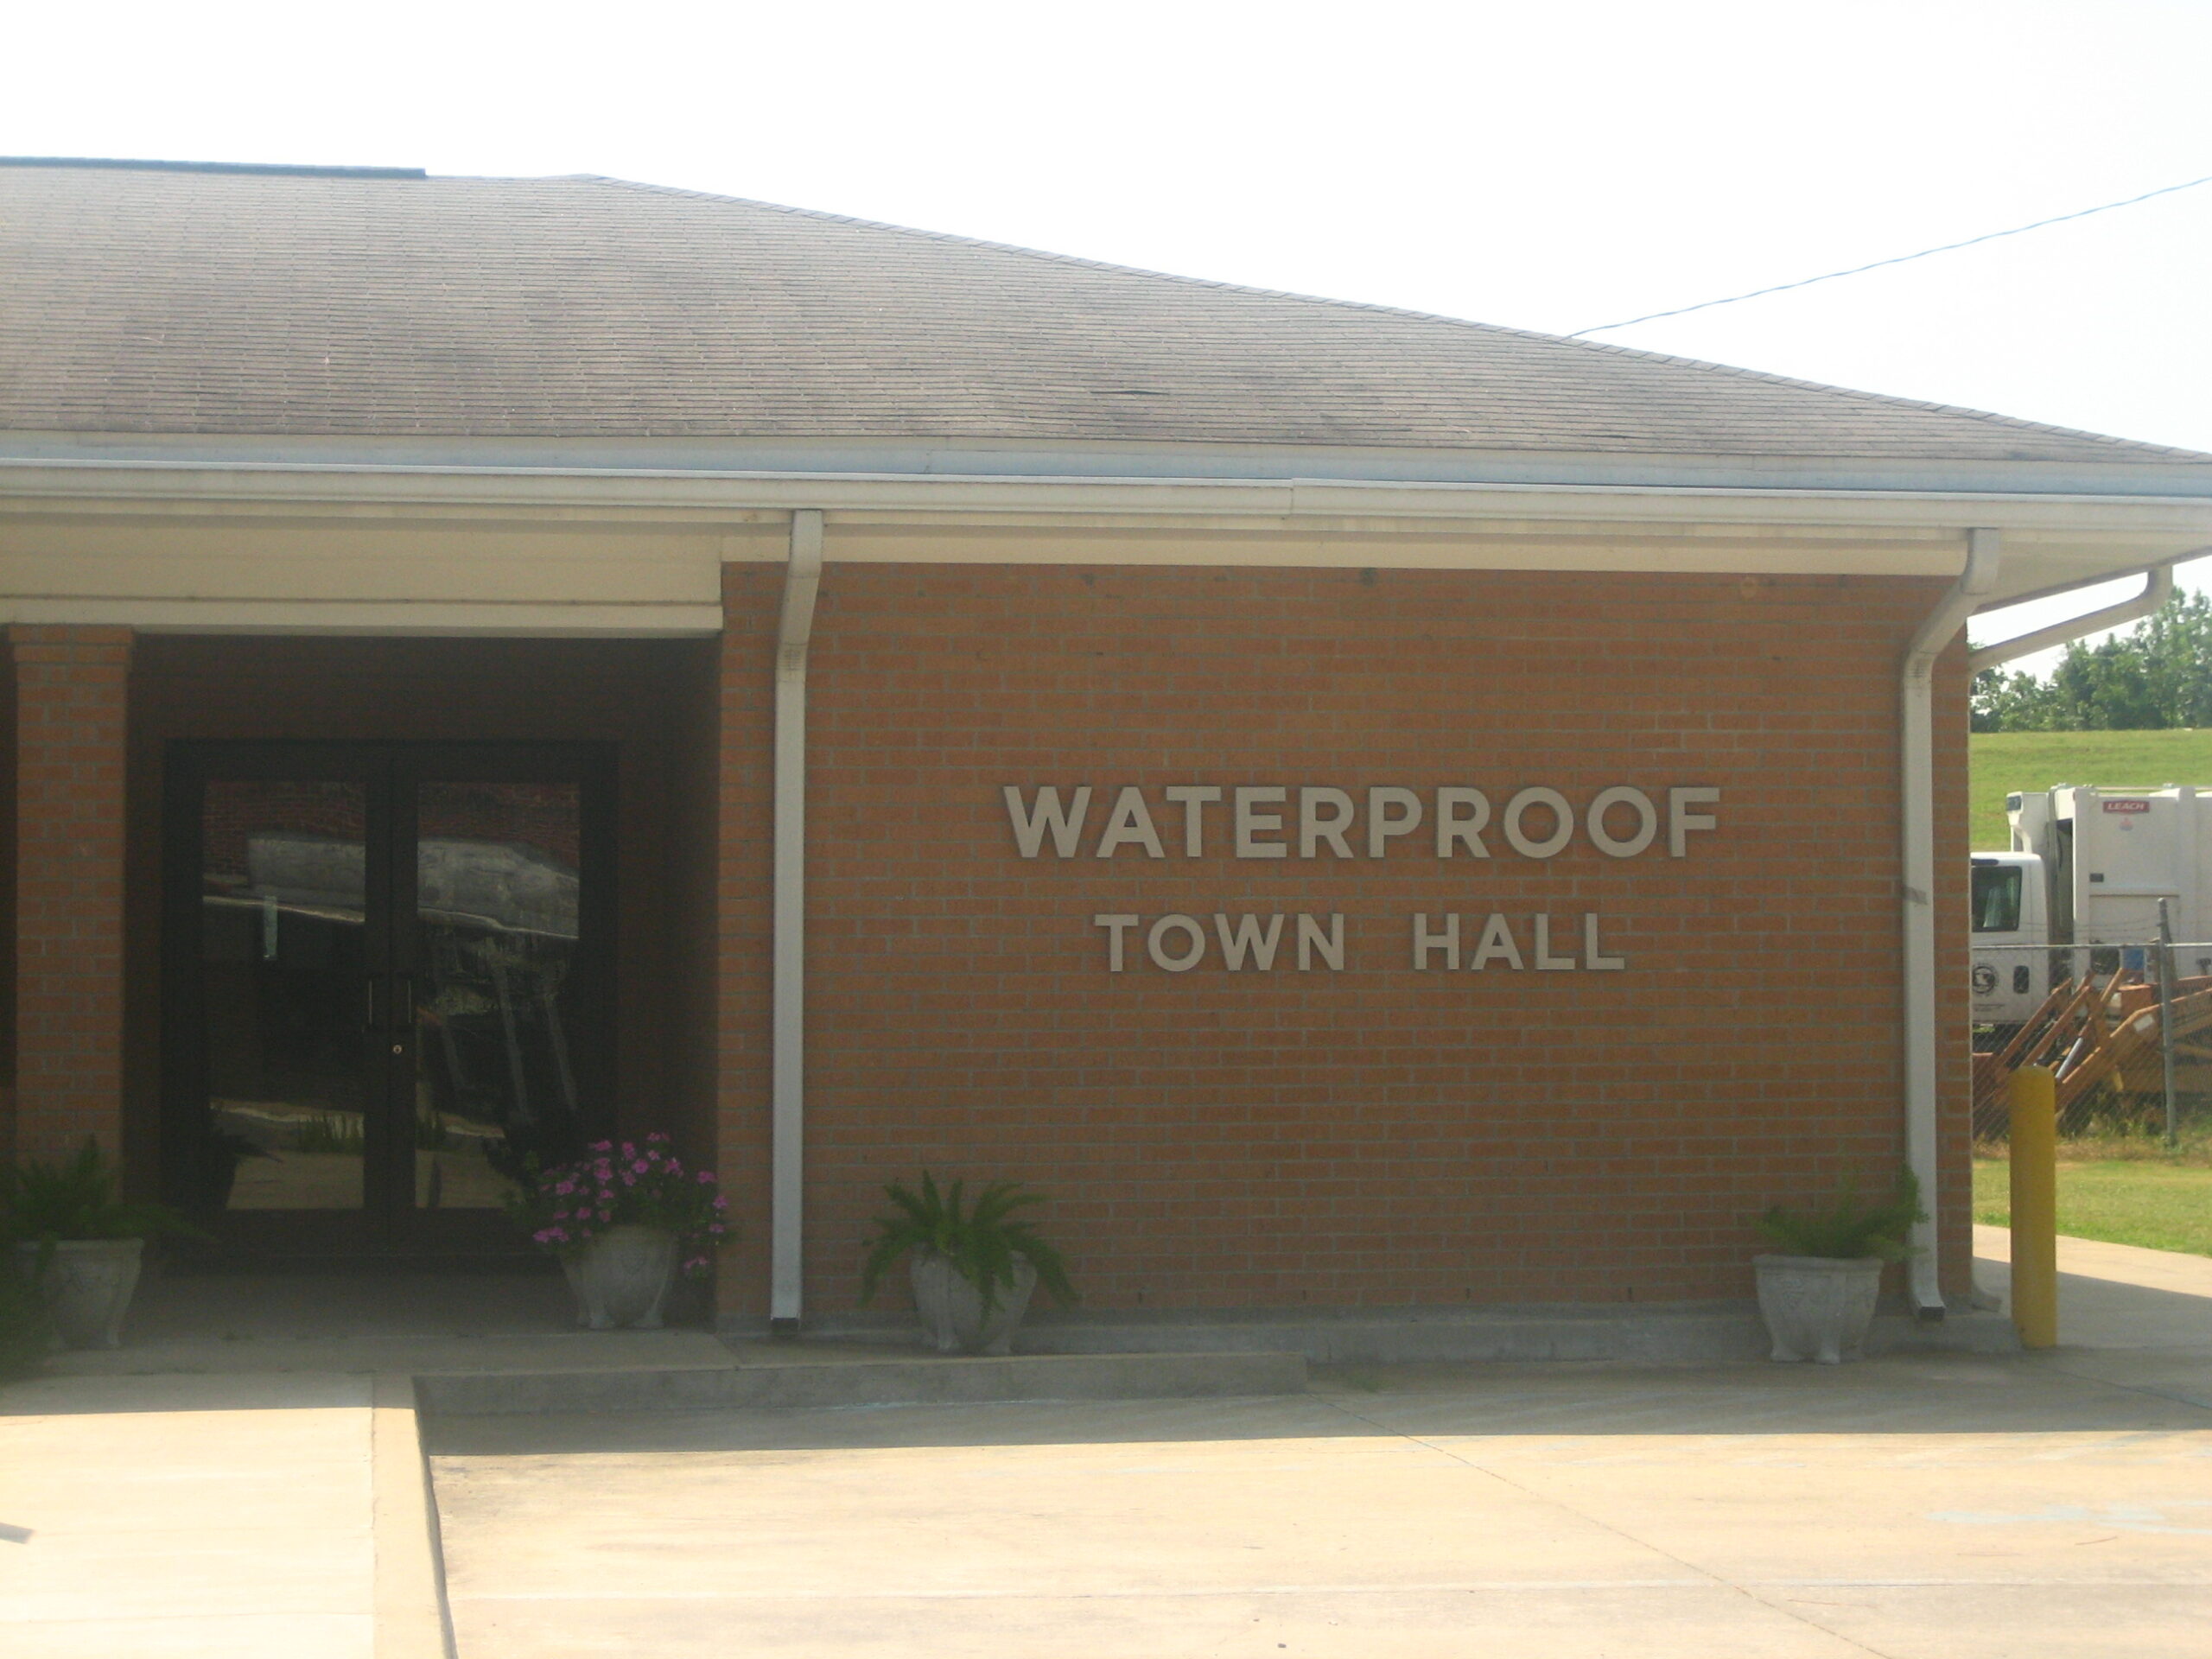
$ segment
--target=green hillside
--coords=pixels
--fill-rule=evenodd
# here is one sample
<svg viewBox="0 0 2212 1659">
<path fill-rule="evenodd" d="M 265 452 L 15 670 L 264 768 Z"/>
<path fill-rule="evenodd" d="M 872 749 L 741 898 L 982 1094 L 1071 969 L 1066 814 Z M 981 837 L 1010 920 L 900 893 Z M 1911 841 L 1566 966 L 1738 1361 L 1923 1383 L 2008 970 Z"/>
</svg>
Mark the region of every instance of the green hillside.
<svg viewBox="0 0 2212 1659">
<path fill-rule="evenodd" d="M 2002 850 L 2009 843 L 2004 798 L 2009 791 L 2047 788 L 2055 785 L 2140 785 L 2191 784 L 2212 788 L 2212 728 L 2172 730 L 1992 733 L 1970 735 L 1970 846 L 1976 850 Z"/>
</svg>

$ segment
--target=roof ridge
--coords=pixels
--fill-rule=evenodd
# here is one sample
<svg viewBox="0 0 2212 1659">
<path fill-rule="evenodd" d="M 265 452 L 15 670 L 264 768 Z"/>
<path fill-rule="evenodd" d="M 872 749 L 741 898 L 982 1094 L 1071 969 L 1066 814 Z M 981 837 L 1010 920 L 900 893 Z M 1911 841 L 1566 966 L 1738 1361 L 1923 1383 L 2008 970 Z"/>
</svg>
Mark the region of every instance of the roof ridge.
<svg viewBox="0 0 2212 1659">
<path fill-rule="evenodd" d="M 2093 442 L 2113 448 L 2194 461 L 2212 460 L 2210 453 L 2026 419 L 1966 406 L 1877 392 L 1764 371 L 1386 304 L 1262 287 L 1125 264 L 1002 242 L 734 195 L 592 174 L 540 175 L 545 181 L 587 183 L 695 200 L 743 206 L 783 214 L 1003 253 L 1119 275 L 1139 276 L 1255 297 L 1318 304 L 1375 315 L 1436 323 L 1787 387 L 1830 394 L 1868 403 L 1975 420 L 2006 429 Z"/>
</svg>

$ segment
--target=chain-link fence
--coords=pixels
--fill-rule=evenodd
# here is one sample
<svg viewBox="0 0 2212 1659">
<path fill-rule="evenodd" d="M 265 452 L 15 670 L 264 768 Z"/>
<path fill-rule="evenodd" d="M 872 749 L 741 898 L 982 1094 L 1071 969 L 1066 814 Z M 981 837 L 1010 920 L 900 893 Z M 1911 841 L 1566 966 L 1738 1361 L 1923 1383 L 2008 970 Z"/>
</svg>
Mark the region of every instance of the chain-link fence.
<svg viewBox="0 0 2212 1659">
<path fill-rule="evenodd" d="M 1974 1027 L 1974 1131 L 1977 1141 L 2002 1139 L 2007 1131 L 2006 1081 L 2023 1065 L 2044 1065 L 2056 1074 L 2060 1134 L 2073 1137 L 2101 1130 L 2159 1135 L 2171 1142 L 2193 1123 L 2212 1121 L 2212 941 L 2151 941 L 2071 946 L 1974 944 L 1973 950 Z"/>
</svg>

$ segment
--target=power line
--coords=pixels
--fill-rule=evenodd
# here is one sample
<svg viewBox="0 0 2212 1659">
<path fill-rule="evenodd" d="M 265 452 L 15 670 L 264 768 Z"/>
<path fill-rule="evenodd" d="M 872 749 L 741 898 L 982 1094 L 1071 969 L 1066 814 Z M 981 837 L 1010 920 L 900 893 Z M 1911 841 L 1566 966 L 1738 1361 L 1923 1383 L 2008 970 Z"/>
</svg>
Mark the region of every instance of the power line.
<svg viewBox="0 0 2212 1659">
<path fill-rule="evenodd" d="M 1760 297 L 1958 250 L 2137 204 L 2158 197 L 2212 183 L 2211 175 L 2134 196 L 1957 242 L 1727 297 L 1574 331 L 1564 338 L 1576 338 Z"/>
</svg>

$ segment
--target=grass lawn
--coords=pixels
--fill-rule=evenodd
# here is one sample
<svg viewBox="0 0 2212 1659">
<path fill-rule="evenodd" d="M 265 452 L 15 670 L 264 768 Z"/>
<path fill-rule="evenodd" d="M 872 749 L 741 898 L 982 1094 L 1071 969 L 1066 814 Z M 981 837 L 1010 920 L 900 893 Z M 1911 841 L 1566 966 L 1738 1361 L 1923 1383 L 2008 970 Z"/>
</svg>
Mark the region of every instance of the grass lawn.
<svg viewBox="0 0 2212 1659">
<path fill-rule="evenodd" d="M 2078 1162 L 2063 1159 L 2057 1166 L 2058 1231 L 2069 1236 L 2143 1247 L 2212 1255 L 2212 1167 L 2134 1159 Z M 2002 1159 L 1977 1158 L 1974 1169 L 1974 1220 L 1984 1224 L 2009 1225 L 2009 1164 Z"/>
<path fill-rule="evenodd" d="M 1970 735 L 1970 848 L 1979 851 L 2004 850 L 2009 843 L 2004 798 L 2009 791 L 2045 789 L 2058 784 L 2104 785 L 2212 785 L 2212 729 L 2141 731 L 1977 734 Z"/>
</svg>

